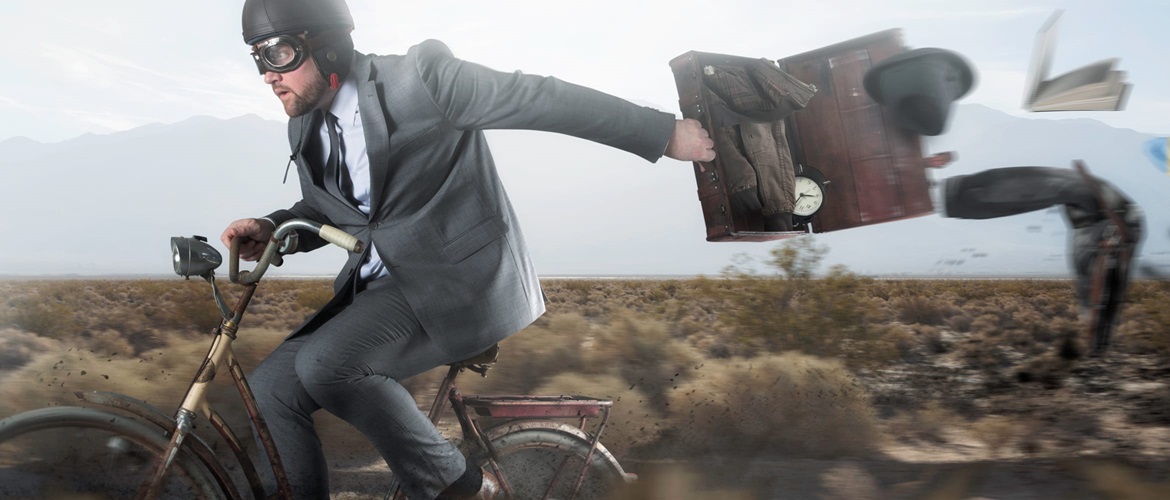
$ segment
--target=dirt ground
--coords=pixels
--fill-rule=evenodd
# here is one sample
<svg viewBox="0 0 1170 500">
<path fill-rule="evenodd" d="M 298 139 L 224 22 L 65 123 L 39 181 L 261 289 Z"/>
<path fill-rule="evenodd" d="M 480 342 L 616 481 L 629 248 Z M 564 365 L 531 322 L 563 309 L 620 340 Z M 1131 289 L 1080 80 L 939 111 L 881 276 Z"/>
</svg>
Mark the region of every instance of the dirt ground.
<svg viewBox="0 0 1170 500">
<path fill-rule="evenodd" d="M 818 459 L 784 457 L 782 449 L 752 456 L 697 457 L 671 460 L 628 458 L 622 464 L 641 478 L 618 499 L 720 499 L 938 499 L 1170 499 L 1170 370 L 1156 357 L 1114 354 L 1047 366 L 1042 377 L 1018 368 L 1000 373 L 965 369 L 946 355 L 868 373 L 861 376 L 883 418 L 887 438 L 871 456 Z M 333 471 L 334 499 L 381 498 L 388 474 L 378 466 L 367 466 L 359 455 L 350 455 L 352 463 Z M 448 424 L 446 432 L 458 432 Z"/>
</svg>

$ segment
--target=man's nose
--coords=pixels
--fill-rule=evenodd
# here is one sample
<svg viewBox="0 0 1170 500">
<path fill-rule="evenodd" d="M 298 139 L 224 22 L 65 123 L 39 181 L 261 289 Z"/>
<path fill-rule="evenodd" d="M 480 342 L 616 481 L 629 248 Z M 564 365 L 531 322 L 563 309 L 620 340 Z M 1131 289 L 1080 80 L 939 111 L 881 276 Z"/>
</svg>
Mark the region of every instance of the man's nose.
<svg viewBox="0 0 1170 500">
<path fill-rule="evenodd" d="M 276 82 L 281 80 L 280 74 L 272 71 L 268 71 L 264 73 L 263 78 L 264 83 L 270 85 Z"/>
</svg>

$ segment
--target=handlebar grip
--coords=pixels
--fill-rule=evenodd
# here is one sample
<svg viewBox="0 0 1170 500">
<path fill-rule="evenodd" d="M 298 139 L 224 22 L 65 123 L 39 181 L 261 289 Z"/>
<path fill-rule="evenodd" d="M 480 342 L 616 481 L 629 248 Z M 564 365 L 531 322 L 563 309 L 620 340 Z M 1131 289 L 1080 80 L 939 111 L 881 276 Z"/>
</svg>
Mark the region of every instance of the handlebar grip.
<svg viewBox="0 0 1170 500">
<path fill-rule="evenodd" d="M 326 225 L 322 225 L 319 234 L 322 238 L 329 242 L 341 247 L 351 252 L 358 253 L 364 251 L 364 246 L 360 240 L 338 228 Z"/>
</svg>

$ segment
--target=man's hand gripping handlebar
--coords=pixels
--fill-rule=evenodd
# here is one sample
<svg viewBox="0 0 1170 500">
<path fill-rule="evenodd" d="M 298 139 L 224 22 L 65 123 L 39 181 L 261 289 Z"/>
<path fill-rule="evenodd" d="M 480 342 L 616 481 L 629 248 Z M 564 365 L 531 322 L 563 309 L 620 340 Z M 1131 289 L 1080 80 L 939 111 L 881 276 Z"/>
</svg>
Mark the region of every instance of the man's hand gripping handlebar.
<svg viewBox="0 0 1170 500">
<path fill-rule="evenodd" d="M 233 238 L 230 245 L 229 276 L 231 282 L 246 285 L 255 284 L 261 279 L 270 264 L 281 265 L 281 255 L 295 250 L 295 230 L 310 231 L 327 241 L 354 253 L 360 253 L 364 251 L 365 244 L 353 236 L 335 227 L 321 224 L 305 219 L 292 219 L 278 226 L 273 233 L 253 271 L 239 271 L 239 247 L 241 238 Z"/>
</svg>

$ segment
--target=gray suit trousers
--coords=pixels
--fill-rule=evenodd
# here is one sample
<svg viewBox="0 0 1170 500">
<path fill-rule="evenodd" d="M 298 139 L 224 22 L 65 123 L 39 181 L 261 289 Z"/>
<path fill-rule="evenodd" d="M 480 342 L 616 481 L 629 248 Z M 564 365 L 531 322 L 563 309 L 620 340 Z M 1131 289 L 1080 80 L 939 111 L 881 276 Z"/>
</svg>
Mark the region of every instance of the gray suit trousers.
<svg viewBox="0 0 1170 500">
<path fill-rule="evenodd" d="M 411 499 L 431 499 L 461 476 L 466 466 L 465 459 L 417 407 L 414 398 L 397 382 L 454 360 L 442 352 L 422 328 L 391 276 L 376 280 L 316 330 L 285 340 L 248 376 L 297 498 L 329 498 L 328 470 L 320 441 L 314 429 L 312 413 L 323 408 L 352 425 L 373 443 Z M 268 471 L 265 489 L 275 492 L 275 480 Z M 266 457 L 262 454 L 261 471 L 269 470 Z"/>
</svg>

